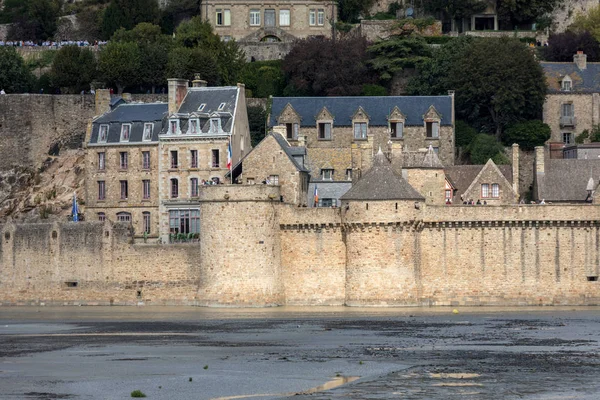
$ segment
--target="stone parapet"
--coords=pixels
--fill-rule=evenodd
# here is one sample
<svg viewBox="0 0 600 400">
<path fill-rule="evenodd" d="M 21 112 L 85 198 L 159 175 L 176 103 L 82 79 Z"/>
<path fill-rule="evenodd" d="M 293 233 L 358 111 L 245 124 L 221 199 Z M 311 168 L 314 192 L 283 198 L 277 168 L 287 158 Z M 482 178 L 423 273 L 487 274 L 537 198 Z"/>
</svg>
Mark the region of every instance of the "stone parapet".
<svg viewBox="0 0 600 400">
<path fill-rule="evenodd" d="M 199 194 L 199 200 L 201 203 L 212 202 L 280 202 L 280 187 L 275 185 L 257 184 L 255 185 L 210 185 L 200 187 Z"/>
</svg>

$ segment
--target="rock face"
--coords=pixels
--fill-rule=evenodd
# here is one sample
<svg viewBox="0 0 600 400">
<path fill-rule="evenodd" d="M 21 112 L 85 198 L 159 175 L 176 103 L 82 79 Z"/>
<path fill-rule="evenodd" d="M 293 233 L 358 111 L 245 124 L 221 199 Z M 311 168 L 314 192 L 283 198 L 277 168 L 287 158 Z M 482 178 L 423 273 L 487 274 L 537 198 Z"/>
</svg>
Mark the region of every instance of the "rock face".
<svg viewBox="0 0 600 400">
<path fill-rule="evenodd" d="M 564 32 L 573 21 L 577 14 L 582 13 L 586 13 L 593 7 L 598 6 L 598 0 L 565 0 L 563 6 L 558 8 L 553 15 L 555 24 L 554 31 L 558 33 L 560 32 Z"/>
</svg>

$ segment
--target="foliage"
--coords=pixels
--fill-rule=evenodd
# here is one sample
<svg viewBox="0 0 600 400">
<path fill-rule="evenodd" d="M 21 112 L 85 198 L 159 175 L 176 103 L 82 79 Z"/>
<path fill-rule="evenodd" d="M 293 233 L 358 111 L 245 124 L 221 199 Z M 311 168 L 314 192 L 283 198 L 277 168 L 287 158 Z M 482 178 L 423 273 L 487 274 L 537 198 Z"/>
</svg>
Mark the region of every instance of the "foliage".
<svg viewBox="0 0 600 400">
<path fill-rule="evenodd" d="M 53 37 L 57 28 L 57 19 L 59 15 L 60 3 L 58 0 L 26 0 L 22 1 L 7 1 L 4 9 L 2 13 L 4 21 L 13 23 L 9 30 L 8 37 L 13 40 L 46 40 Z"/>
<path fill-rule="evenodd" d="M 425 41 L 429 44 L 436 44 L 443 45 L 448 43 L 455 39 L 454 37 L 450 36 L 431 36 L 427 37 L 424 37 Z"/>
<path fill-rule="evenodd" d="M 98 69 L 101 75 L 107 84 L 112 84 L 117 85 L 118 93 L 121 94 L 125 86 L 136 81 L 138 75 L 141 56 L 139 47 L 136 43 L 112 41 L 102 48 L 99 55 Z"/>
<path fill-rule="evenodd" d="M 12 47 L 0 46 L 0 89 L 4 89 L 8 93 L 21 93 L 29 91 L 32 87 L 35 79 L 33 75 L 27 67 L 21 56 L 17 53 L 16 49 Z"/>
<path fill-rule="evenodd" d="M 160 14 L 157 0 L 112 0 L 104 12 L 101 27 L 101 32 L 104 39 L 108 39 L 120 28 L 130 29 L 143 22 L 158 23 Z"/>
<path fill-rule="evenodd" d="M 97 7 L 86 7 L 77 13 L 77 20 L 79 26 L 77 30 L 77 37 L 82 40 L 88 40 L 89 42 L 93 42 L 101 37 L 101 27 L 103 16 L 103 10 Z"/>
<path fill-rule="evenodd" d="M 519 25 L 535 23 L 542 18 L 552 13 L 556 7 L 560 6 L 563 0 L 499 0 L 497 3 L 497 7 L 498 17 L 500 22 L 511 27 L 515 27 Z"/>
<path fill-rule="evenodd" d="M 67 93 L 78 93 L 82 90 L 90 90 L 90 84 L 96 75 L 96 60 L 93 53 L 89 49 L 76 46 L 64 46 L 57 52 L 51 67 L 51 77 L 53 85 L 58 87 L 65 88 Z"/>
<path fill-rule="evenodd" d="M 600 4 L 598 6 L 590 8 L 587 12 L 578 14 L 569 29 L 577 33 L 588 32 L 598 41 L 600 41 Z"/>
<path fill-rule="evenodd" d="M 222 84 L 217 62 L 213 54 L 199 48 L 175 47 L 169 54 L 167 68 L 167 76 L 190 80 L 194 79 L 195 74 L 199 73 L 202 79 L 207 81 L 210 86 L 218 86 Z"/>
<path fill-rule="evenodd" d="M 351 31 L 355 25 L 351 23 L 341 22 L 343 21 L 337 21 L 335 25 L 335 29 L 340 32 L 347 33 Z"/>
<path fill-rule="evenodd" d="M 387 90 L 385 87 L 379 85 L 369 84 L 367 84 L 363 85 L 361 96 L 386 96 L 388 95 Z"/>
<path fill-rule="evenodd" d="M 600 125 L 596 125 L 592 128 L 591 132 L 587 129 L 583 130 L 581 134 L 576 136 L 575 141 L 577 144 L 581 144 L 585 142 L 586 139 L 589 139 L 589 141 L 594 143 L 596 142 L 600 142 Z"/>
<path fill-rule="evenodd" d="M 509 162 L 508 158 L 504 155 L 504 148 L 502 145 L 494 136 L 486 134 L 478 134 L 471 142 L 467 149 L 472 164 L 478 165 L 487 163 L 490 158 L 497 164 L 508 164 Z"/>
<path fill-rule="evenodd" d="M 579 33 L 569 31 L 562 33 L 549 35 L 548 46 L 543 48 L 542 52 L 545 60 L 555 62 L 572 62 L 574 54 L 581 49 L 587 56 L 587 61 L 594 62 L 600 61 L 600 45 L 596 39 L 587 31 Z"/>
<path fill-rule="evenodd" d="M 472 127 L 465 122 L 457 119 L 455 126 L 455 139 L 457 147 L 467 147 L 473 140 L 477 135 L 477 131 Z"/>
<path fill-rule="evenodd" d="M 172 34 L 177 26 L 183 21 L 200 14 L 200 2 L 197 0 L 171 0 L 163 11 L 160 24 L 164 34 Z"/>
<path fill-rule="evenodd" d="M 482 0 L 427 0 L 424 4 L 426 11 L 436 14 L 449 17 L 449 18 L 454 19 L 468 17 L 483 11 L 487 8 L 488 1 Z"/>
<path fill-rule="evenodd" d="M 252 97 L 265 98 L 272 96 L 278 97 L 283 95 L 283 90 L 285 87 L 285 77 L 282 68 L 282 60 L 273 60 L 271 61 L 263 61 L 247 63 L 241 73 L 241 82 L 245 84 L 247 90 L 252 93 Z"/>
<path fill-rule="evenodd" d="M 136 390 L 131 392 L 131 397 L 134 398 L 145 398 L 146 396 L 143 392 L 139 390 Z"/>
<path fill-rule="evenodd" d="M 363 84 L 373 83 L 374 77 L 367 67 L 367 41 L 361 37 L 346 38 L 334 41 L 323 37 L 311 37 L 298 42 L 284 60 L 283 68 L 288 84 L 285 90 L 285 95 L 328 96 L 353 96 L 361 94 Z"/>
<path fill-rule="evenodd" d="M 585 129 L 585 130 L 575 137 L 575 143 L 577 144 L 581 144 L 585 143 L 585 139 L 589 139 L 589 130 Z"/>
<path fill-rule="evenodd" d="M 385 84 L 389 84 L 395 74 L 406 68 L 414 68 L 416 65 L 432 57 L 432 51 L 423 38 L 419 36 L 413 35 L 409 37 L 394 36 L 378 42 L 368 48 L 368 53 L 371 57 L 367 64 L 378 73 L 380 81 Z"/>
<path fill-rule="evenodd" d="M 251 144 L 254 148 L 265 136 L 267 124 L 267 113 L 262 106 L 248 106 L 247 108 L 249 123 L 249 127 L 251 139 Z"/>
<path fill-rule="evenodd" d="M 356 23 L 359 22 L 359 16 L 367 16 L 370 8 L 374 5 L 375 0 L 338 0 L 338 15 L 340 20 L 344 22 Z"/>
<path fill-rule="evenodd" d="M 504 133 L 502 139 L 505 145 L 509 146 L 516 142 L 523 150 L 532 150 L 537 146 L 543 146 L 546 141 L 551 137 L 551 128 L 546 124 L 539 120 L 531 120 L 511 125 Z"/>
</svg>

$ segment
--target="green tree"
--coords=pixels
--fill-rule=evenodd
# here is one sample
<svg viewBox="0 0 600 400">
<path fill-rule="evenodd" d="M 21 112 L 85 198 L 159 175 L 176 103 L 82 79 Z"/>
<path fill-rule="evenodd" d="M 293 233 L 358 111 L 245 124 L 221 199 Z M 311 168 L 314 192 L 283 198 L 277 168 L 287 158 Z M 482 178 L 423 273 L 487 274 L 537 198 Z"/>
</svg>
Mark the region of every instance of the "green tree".
<svg viewBox="0 0 600 400">
<path fill-rule="evenodd" d="M 509 160 L 504 153 L 504 148 L 502 145 L 494 136 L 486 134 L 478 134 L 471 142 L 467 149 L 468 155 L 469 153 L 471 163 L 478 165 L 485 164 L 490 158 L 497 164 L 508 164 Z"/>
<path fill-rule="evenodd" d="M 261 106 L 249 106 L 247 108 L 250 134 L 251 138 L 251 145 L 254 147 L 265 137 L 267 120 L 267 113 L 265 109 Z"/>
<path fill-rule="evenodd" d="M 338 14 L 340 21 L 354 23 L 359 22 L 359 16 L 368 16 L 369 10 L 374 4 L 374 0 L 338 0 Z"/>
<path fill-rule="evenodd" d="M 167 76 L 190 80 L 194 80 L 195 74 L 199 73 L 202 79 L 206 80 L 210 86 L 217 86 L 221 85 L 221 79 L 216 59 L 214 55 L 199 48 L 175 47 L 169 54 L 167 69 Z"/>
<path fill-rule="evenodd" d="M 120 95 L 126 86 L 136 81 L 138 75 L 141 56 L 139 47 L 136 43 L 126 42 L 111 42 L 103 46 L 99 54 L 98 68 L 101 75 L 107 84 L 114 84 L 117 88 Z"/>
<path fill-rule="evenodd" d="M 0 46 L 0 89 L 4 89 L 8 93 L 19 93 L 28 92 L 32 87 L 35 80 L 34 76 L 27 67 L 23 59 L 14 48 L 10 47 Z"/>
<path fill-rule="evenodd" d="M 201 14 L 200 5 L 200 0 L 171 0 L 163 11 L 160 24 L 163 32 L 166 34 L 172 34 L 176 28 L 182 21 L 190 19 L 197 15 Z"/>
<path fill-rule="evenodd" d="M 7 2 L 3 13 L 7 19 L 10 18 L 13 25 L 9 28 L 8 38 L 14 40 L 22 40 L 26 39 L 37 40 L 46 40 L 53 37 L 57 28 L 57 19 L 59 15 L 60 7 L 61 3 L 57 0 L 24 0 L 20 4 L 12 2 Z"/>
<path fill-rule="evenodd" d="M 523 149 L 528 150 L 532 150 L 537 146 L 542 146 L 551 137 L 551 128 L 546 124 L 539 120 L 532 120 L 515 124 L 507 129 L 504 133 L 502 139 L 505 145 L 509 146 L 516 142 Z"/>
<path fill-rule="evenodd" d="M 520 25 L 535 23 L 542 20 L 547 15 L 552 13 L 556 7 L 560 6 L 563 0 L 497 0 L 497 11 L 500 22 L 508 28 L 511 29 Z"/>
<path fill-rule="evenodd" d="M 124 28 L 128 30 L 143 22 L 159 23 L 160 13 L 157 0 L 111 0 L 103 15 L 101 27 L 101 32 L 104 39 L 108 39 L 120 28 Z"/>
<path fill-rule="evenodd" d="M 51 67 L 51 77 L 53 85 L 57 87 L 66 88 L 68 93 L 78 93 L 82 90 L 90 90 L 90 83 L 96 78 L 96 60 L 94 55 L 89 49 L 76 46 L 64 46 L 57 52 Z"/>
<path fill-rule="evenodd" d="M 442 17 L 448 17 L 451 19 L 463 18 L 468 17 L 483 11 L 487 8 L 489 2 L 482 0 L 425 0 L 424 5 L 425 9 L 430 12 Z"/>
<path fill-rule="evenodd" d="M 596 40 L 600 42 L 600 5 L 595 7 L 591 8 L 585 13 L 579 13 L 575 18 L 574 22 L 569 26 L 569 30 L 571 30 L 578 33 L 589 32 Z"/>
<path fill-rule="evenodd" d="M 266 98 L 270 96 L 283 96 L 283 90 L 285 86 L 285 78 L 283 73 L 281 60 L 273 60 L 269 61 L 262 61 L 247 63 L 244 68 L 241 75 L 241 82 L 245 84 L 247 90 L 251 92 L 252 97 Z"/>
<path fill-rule="evenodd" d="M 472 127 L 465 122 L 458 119 L 455 124 L 455 139 L 457 147 L 467 147 L 473 140 L 477 135 L 477 131 Z"/>
</svg>

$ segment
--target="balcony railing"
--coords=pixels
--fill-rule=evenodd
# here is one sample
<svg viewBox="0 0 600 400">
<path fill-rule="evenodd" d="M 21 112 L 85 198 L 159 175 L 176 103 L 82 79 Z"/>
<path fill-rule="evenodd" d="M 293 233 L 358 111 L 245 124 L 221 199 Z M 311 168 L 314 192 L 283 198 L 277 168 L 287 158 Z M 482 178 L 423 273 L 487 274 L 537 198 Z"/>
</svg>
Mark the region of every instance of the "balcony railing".
<svg viewBox="0 0 600 400">
<path fill-rule="evenodd" d="M 572 116 L 561 116 L 560 121 L 560 126 L 563 127 L 575 127 L 577 123 L 577 121 L 576 117 Z"/>
</svg>

